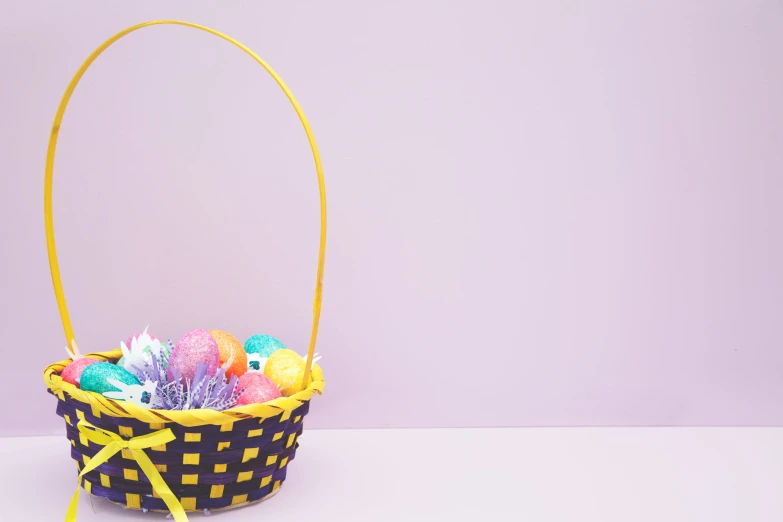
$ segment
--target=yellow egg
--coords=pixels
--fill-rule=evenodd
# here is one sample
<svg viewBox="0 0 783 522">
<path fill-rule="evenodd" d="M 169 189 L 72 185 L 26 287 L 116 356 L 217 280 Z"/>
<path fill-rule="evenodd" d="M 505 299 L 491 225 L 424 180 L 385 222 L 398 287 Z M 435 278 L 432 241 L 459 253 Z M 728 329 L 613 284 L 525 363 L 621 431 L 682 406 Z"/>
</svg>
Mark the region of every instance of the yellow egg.
<svg viewBox="0 0 783 522">
<path fill-rule="evenodd" d="M 305 361 L 300 355 L 293 351 L 288 349 L 280 349 L 271 354 L 266 363 L 264 369 L 264 374 L 277 385 L 283 396 L 290 396 L 300 391 L 305 367 Z"/>
</svg>

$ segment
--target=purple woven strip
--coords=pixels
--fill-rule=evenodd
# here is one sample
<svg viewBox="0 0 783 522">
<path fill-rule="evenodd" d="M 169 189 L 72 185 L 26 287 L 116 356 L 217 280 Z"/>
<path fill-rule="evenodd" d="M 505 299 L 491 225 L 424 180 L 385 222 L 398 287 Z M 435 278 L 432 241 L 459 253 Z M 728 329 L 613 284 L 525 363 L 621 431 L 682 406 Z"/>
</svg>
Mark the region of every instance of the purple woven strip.
<svg viewBox="0 0 783 522">
<path fill-rule="evenodd" d="M 197 497 L 196 509 L 216 509 L 231 506 L 234 495 L 247 495 L 247 501 L 250 502 L 261 499 L 271 493 L 276 481 L 284 482 L 286 476 L 286 467 L 274 474 L 270 483 L 264 487 L 260 487 L 260 480 L 248 481 L 245 487 L 232 490 L 228 487 L 224 488 L 223 496 L 219 498 L 209 498 L 209 488 L 201 490 L 187 489 L 176 491 L 172 488 L 172 492 L 180 498 L 185 497 Z M 141 507 L 154 510 L 168 510 L 163 500 L 152 496 L 150 492 L 129 491 L 116 487 L 113 481 L 111 489 L 101 486 L 99 479 L 92 478 L 89 473 L 87 479 L 92 483 L 91 490 L 92 494 L 122 504 L 126 504 L 126 493 L 132 493 L 141 495 Z"/>
<path fill-rule="evenodd" d="M 254 477 L 259 478 L 273 473 L 282 459 L 287 458 L 289 463 L 295 459 L 295 446 L 281 453 L 275 464 L 265 465 L 267 459 L 263 457 L 251 460 L 246 463 L 228 466 L 226 472 L 220 473 L 214 473 L 214 467 L 205 468 L 200 466 L 167 466 L 167 471 L 160 474 L 167 483 L 176 484 L 181 483 L 183 474 L 199 474 L 199 483 L 210 484 L 228 484 L 237 480 L 238 473 L 252 471 Z M 148 479 L 133 460 L 115 461 L 111 460 L 107 463 L 102 464 L 96 468 L 96 472 L 111 476 L 124 477 L 125 469 L 137 470 L 139 481 L 149 483 Z M 71 457 L 78 462 L 84 461 L 82 455 L 92 456 L 88 452 L 80 453 L 76 448 L 72 448 Z"/>
<path fill-rule="evenodd" d="M 239 450 L 239 456 L 245 448 L 263 448 L 270 454 L 276 454 L 282 450 L 290 435 L 301 432 L 302 421 L 296 424 L 290 423 L 286 425 L 279 424 L 280 427 L 256 437 L 247 437 L 247 432 L 238 432 L 242 437 L 238 438 L 236 433 L 233 437 L 226 437 L 222 435 L 212 436 L 204 434 L 200 442 L 186 442 L 182 440 L 169 442 L 166 447 L 168 453 L 199 453 L 203 455 L 214 452 L 218 453 L 218 443 L 223 442 L 230 442 L 230 450 Z M 69 440 L 79 441 L 79 433 L 77 425 L 66 425 L 66 435 Z M 278 440 L 273 440 L 276 436 Z"/>
<path fill-rule="evenodd" d="M 199 465 L 183 465 L 183 455 L 169 452 L 157 452 L 150 450 L 145 451 L 153 463 L 166 465 L 173 469 L 178 466 L 177 470 L 186 473 L 201 469 L 212 469 L 215 464 L 224 464 L 234 471 L 246 471 L 250 469 L 254 469 L 258 466 L 252 463 L 259 461 L 266 461 L 266 457 L 276 455 L 282 458 L 296 449 L 296 443 L 290 448 L 273 448 L 267 447 L 259 448 L 258 457 L 246 463 L 242 463 L 244 451 L 224 451 L 217 453 L 200 454 Z M 98 445 L 92 444 L 88 447 L 81 445 L 76 439 L 72 445 L 72 451 L 76 454 L 92 457 L 102 448 Z M 134 461 L 126 459 L 120 454 L 116 454 L 108 460 L 109 464 L 124 467 L 135 467 Z"/>
<path fill-rule="evenodd" d="M 116 493 L 122 495 L 129 493 L 143 495 L 152 495 L 152 489 L 149 483 L 131 481 L 110 477 L 110 489 Z M 207 484 L 187 485 L 166 483 L 177 497 L 209 497 L 212 485 Z M 248 494 L 259 489 L 263 477 L 249 479 L 240 483 L 233 482 L 224 485 L 224 495 L 235 495 Z M 101 485 L 100 474 L 94 471 L 85 474 L 86 479 L 94 485 Z M 271 482 L 284 478 L 286 467 L 271 474 Z"/>
</svg>

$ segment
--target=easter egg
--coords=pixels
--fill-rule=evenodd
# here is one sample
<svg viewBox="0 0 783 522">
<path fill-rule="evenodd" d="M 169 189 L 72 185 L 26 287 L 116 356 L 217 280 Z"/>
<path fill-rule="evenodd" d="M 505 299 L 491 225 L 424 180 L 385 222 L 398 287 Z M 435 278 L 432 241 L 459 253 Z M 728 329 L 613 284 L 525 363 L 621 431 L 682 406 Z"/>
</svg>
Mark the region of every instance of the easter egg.
<svg viewBox="0 0 783 522">
<path fill-rule="evenodd" d="M 300 390 L 305 367 L 305 361 L 300 355 L 293 351 L 288 349 L 282 349 L 272 353 L 267 360 L 264 369 L 264 374 L 280 389 L 282 396 L 288 396 L 292 395 Z"/>
<path fill-rule="evenodd" d="M 193 381 L 199 362 L 207 364 L 207 375 L 214 376 L 219 368 L 219 350 L 217 342 L 207 330 L 196 329 L 185 334 L 177 343 L 169 356 L 167 372 L 170 381 L 174 380 L 174 370 L 178 371 L 183 381 Z"/>
<path fill-rule="evenodd" d="M 96 362 L 85 367 L 81 374 L 79 382 L 81 390 L 90 391 L 102 394 L 105 392 L 121 391 L 107 381 L 113 379 L 129 385 L 136 384 L 140 384 L 139 380 L 134 375 L 123 368 L 107 362 Z"/>
<path fill-rule="evenodd" d="M 228 332 L 217 330 L 210 330 L 210 333 L 217 343 L 219 351 L 219 363 L 222 367 L 232 357 L 233 361 L 226 373 L 230 376 L 233 375 L 240 377 L 247 371 L 247 356 L 239 340 Z"/>
<path fill-rule="evenodd" d="M 248 354 L 257 354 L 262 358 L 267 358 L 274 352 L 285 348 L 285 346 L 277 339 L 269 335 L 261 334 L 257 334 L 248 338 L 244 345 L 245 352 Z"/>
<path fill-rule="evenodd" d="M 61 377 L 64 381 L 79 387 L 79 380 L 84 369 L 88 366 L 94 363 L 101 362 L 99 359 L 84 357 L 75 360 L 66 366 L 62 372 Z"/>
<path fill-rule="evenodd" d="M 237 405 L 244 405 L 258 403 L 263 403 L 281 397 L 281 393 L 277 386 L 265 375 L 259 372 L 250 372 L 245 374 L 239 379 L 237 390 L 243 390 L 237 401 Z"/>
</svg>

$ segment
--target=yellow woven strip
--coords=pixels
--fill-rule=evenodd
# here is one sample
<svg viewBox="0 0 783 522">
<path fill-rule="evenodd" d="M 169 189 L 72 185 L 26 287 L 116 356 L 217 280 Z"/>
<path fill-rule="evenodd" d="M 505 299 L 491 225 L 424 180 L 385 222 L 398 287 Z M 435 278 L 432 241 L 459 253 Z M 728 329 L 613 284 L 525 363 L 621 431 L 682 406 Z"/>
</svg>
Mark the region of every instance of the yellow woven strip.
<svg viewBox="0 0 783 522">
<path fill-rule="evenodd" d="M 201 433 L 186 432 L 184 437 L 184 441 L 187 442 L 200 442 L 201 440 Z"/>
<path fill-rule="evenodd" d="M 81 433 L 79 433 L 79 440 L 81 445 L 84 446 L 88 446 L 89 442 L 85 436 Z"/>
<path fill-rule="evenodd" d="M 71 421 L 70 416 L 66 414 L 64 414 L 63 417 L 67 424 L 71 425 L 72 424 Z"/>
<path fill-rule="evenodd" d="M 110 477 L 102 473 L 101 472 L 100 477 L 101 485 L 106 488 L 110 488 L 111 486 L 110 481 Z"/>
<path fill-rule="evenodd" d="M 248 481 L 252 479 L 253 475 L 253 471 L 244 471 L 246 472 L 242 472 L 238 473 L 237 482 L 238 483 Z"/>
<path fill-rule="evenodd" d="M 224 487 L 225 486 L 221 484 L 219 485 L 212 485 L 211 487 L 210 494 L 210 498 L 219 498 L 223 496 Z"/>
<path fill-rule="evenodd" d="M 183 456 L 183 465 L 198 465 L 200 461 L 200 454 L 196 453 L 184 453 Z"/>
<path fill-rule="evenodd" d="M 198 474 L 183 474 L 181 479 L 183 485 L 197 485 L 198 483 Z"/>
<path fill-rule="evenodd" d="M 156 489 L 153 488 L 152 494 L 154 498 L 161 498 L 160 494 L 158 493 Z"/>
<path fill-rule="evenodd" d="M 135 458 L 130 450 L 126 448 L 122 448 L 124 449 L 121 449 L 121 454 L 123 458 L 130 460 L 135 460 Z"/>
<path fill-rule="evenodd" d="M 276 480 L 274 484 L 272 490 L 273 491 L 277 491 L 275 490 L 279 489 L 281 482 L 280 480 Z"/>
<path fill-rule="evenodd" d="M 283 412 L 280 417 L 280 422 L 284 422 L 289 420 L 291 416 L 291 411 L 286 410 L 286 411 Z"/>
<path fill-rule="evenodd" d="M 275 441 L 279 440 L 283 437 L 284 433 L 285 432 L 279 432 L 274 435 L 272 440 Z"/>
<path fill-rule="evenodd" d="M 242 494 L 244 495 L 239 495 L 233 496 L 232 500 L 231 505 L 234 505 L 243 504 L 247 502 L 247 494 Z"/>
<path fill-rule="evenodd" d="M 267 485 L 271 482 L 272 477 L 273 476 L 269 475 L 264 477 L 261 479 L 260 487 L 263 487 Z"/>
<path fill-rule="evenodd" d="M 86 392 L 69 383 L 63 381 L 59 374 L 71 360 L 65 360 L 48 366 L 44 373 L 44 380 L 48 388 L 54 392 L 63 390 L 76 400 L 88 404 L 96 415 L 103 414 L 119 418 L 132 418 L 148 423 L 174 422 L 186 427 L 195 427 L 207 425 L 220 425 L 222 431 L 231 431 L 233 421 L 251 418 L 264 419 L 271 418 L 285 411 L 292 411 L 311 399 L 316 394 L 321 394 L 324 388 L 323 373 L 318 365 L 313 365 L 312 380 L 306 389 L 290 397 L 282 397 L 263 404 L 252 404 L 221 411 L 206 409 L 198 409 L 177 411 L 165 410 L 149 410 L 124 401 L 113 401 L 93 392 Z M 116 360 L 122 355 L 118 349 L 110 352 L 91 353 L 86 356 L 104 360 Z M 84 413 L 77 409 L 77 417 L 84 421 Z"/>
<path fill-rule="evenodd" d="M 154 466 L 158 471 L 163 473 L 167 472 L 167 465 L 165 464 L 155 464 Z"/>
<path fill-rule="evenodd" d="M 249 438 L 261 436 L 263 433 L 263 429 L 256 429 L 252 430 L 249 430 L 248 433 L 247 437 Z"/>
<path fill-rule="evenodd" d="M 84 490 L 91 494 L 92 493 L 91 488 L 92 490 L 92 483 L 86 480 L 84 480 Z"/>
<path fill-rule="evenodd" d="M 124 478 L 127 480 L 138 481 L 138 471 L 134 469 L 130 469 L 124 468 L 126 469 L 123 469 L 124 474 Z"/>
<path fill-rule="evenodd" d="M 165 452 L 166 450 L 166 444 L 159 444 L 161 445 L 157 445 L 150 448 L 153 451 L 158 451 Z"/>
<path fill-rule="evenodd" d="M 83 455 L 82 458 L 85 465 L 89 463 L 90 459 L 91 460 L 89 456 L 85 455 Z"/>
<path fill-rule="evenodd" d="M 136 494 L 126 493 L 126 504 L 128 508 L 133 509 L 141 509 L 140 499 L 140 495 Z"/>
<path fill-rule="evenodd" d="M 290 434 L 288 440 L 286 444 L 286 448 L 290 448 L 294 443 L 296 439 L 296 434 Z"/>
<path fill-rule="evenodd" d="M 286 466 L 286 465 L 288 461 L 288 457 L 284 457 L 280 462 L 278 469 L 281 469 Z"/>
<path fill-rule="evenodd" d="M 170 24 L 189 27 L 207 32 L 233 44 L 254 59 L 275 81 L 282 90 L 295 110 L 306 134 L 312 153 L 318 181 L 320 201 L 320 220 L 318 261 L 313 306 L 313 318 L 310 339 L 302 383 L 305 387 L 309 386 L 309 379 L 319 326 L 323 288 L 323 277 L 325 260 L 327 221 L 325 184 L 320 156 L 316 142 L 308 121 L 298 102 L 278 74 L 259 56 L 247 47 L 233 38 L 207 27 L 187 22 L 172 20 L 156 20 L 135 25 L 117 33 L 102 44 L 87 58 L 74 75 L 64 93 L 57 110 L 51 129 L 45 166 L 44 197 L 44 212 L 47 249 L 53 286 L 67 343 L 70 347 L 75 340 L 62 285 L 56 251 L 52 206 L 52 187 L 56 148 L 63 118 L 69 101 L 77 85 L 91 64 L 111 45 L 131 32 L 153 25 Z"/>
<path fill-rule="evenodd" d="M 214 467 L 214 473 L 222 473 L 226 472 L 227 468 L 227 464 L 215 464 Z"/>
<path fill-rule="evenodd" d="M 182 498 L 181 499 L 181 504 L 184 510 L 187 511 L 195 511 L 196 509 L 196 498 L 194 497 L 184 497 Z"/>
<path fill-rule="evenodd" d="M 157 430 L 164 429 L 165 427 L 164 423 L 154 422 L 153 423 L 149 423 L 149 426 L 151 430 Z"/>
<path fill-rule="evenodd" d="M 267 457 L 266 466 L 268 466 L 274 464 L 277 460 L 277 455 L 270 455 Z"/>
<path fill-rule="evenodd" d="M 124 426 L 119 426 L 119 434 L 124 437 L 128 437 L 129 438 L 134 436 L 132 427 Z"/>
<path fill-rule="evenodd" d="M 230 441 L 224 441 L 222 442 L 218 442 L 217 449 L 217 451 L 223 451 L 221 450 L 226 449 L 230 448 Z"/>
<path fill-rule="evenodd" d="M 293 421 L 294 423 L 298 423 L 300 421 L 301 417 L 301 415 L 300 417 L 299 415 L 295 417 Z"/>
<path fill-rule="evenodd" d="M 259 452 L 259 448 L 246 448 L 244 451 L 242 461 L 244 463 L 257 457 Z"/>
</svg>

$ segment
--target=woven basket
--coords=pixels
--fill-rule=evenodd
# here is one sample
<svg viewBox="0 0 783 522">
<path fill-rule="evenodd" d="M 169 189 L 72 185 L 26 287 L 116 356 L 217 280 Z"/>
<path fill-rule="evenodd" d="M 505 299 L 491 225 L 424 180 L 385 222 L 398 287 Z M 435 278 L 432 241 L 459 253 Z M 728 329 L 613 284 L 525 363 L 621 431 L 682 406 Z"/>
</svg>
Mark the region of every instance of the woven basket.
<svg viewBox="0 0 783 522">
<path fill-rule="evenodd" d="M 52 182 L 55 153 L 61 122 L 71 95 L 86 70 L 105 49 L 127 34 L 147 26 L 169 24 L 191 27 L 213 34 L 235 45 L 249 55 L 273 77 L 295 109 L 307 135 L 314 159 L 320 192 L 320 242 L 312 327 L 304 378 L 305 388 L 290 397 L 282 397 L 263 404 L 253 404 L 222 411 L 203 409 L 176 411 L 145 409 L 123 401 L 114 401 L 94 392 L 86 392 L 62 380 L 60 373 L 70 361 L 66 360 L 48 366 L 43 375 L 50 392 L 58 398 L 57 414 L 65 420 L 67 436 L 72 445 L 71 454 L 79 471 L 78 485 L 89 493 L 133 509 L 170 511 L 177 522 L 187 522 L 186 512 L 236 507 L 263 500 L 276 493 L 286 477 L 287 467 L 295 455 L 310 399 L 324 388 L 323 373 L 317 365 L 312 365 L 320 315 L 326 232 L 325 186 L 319 154 L 311 129 L 297 101 L 278 75 L 256 54 L 239 42 L 217 31 L 191 23 L 176 21 L 152 21 L 127 28 L 106 41 L 89 56 L 71 80 L 57 110 L 49 141 L 45 177 L 45 217 L 47 246 L 54 289 L 66 337 L 72 347 L 75 343 L 61 282 L 56 253 L 52 211 Z M 87 354 L 102 360 L 116 361 L 122 354 L 119 350 Z M 75 521 L 79 490 L 78 486 L 66 516 L 66 521 Z"/>
</svg>

